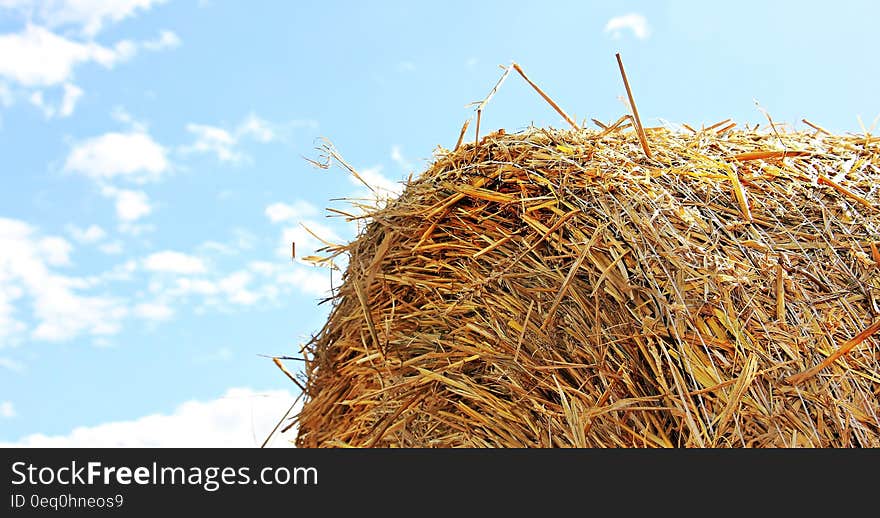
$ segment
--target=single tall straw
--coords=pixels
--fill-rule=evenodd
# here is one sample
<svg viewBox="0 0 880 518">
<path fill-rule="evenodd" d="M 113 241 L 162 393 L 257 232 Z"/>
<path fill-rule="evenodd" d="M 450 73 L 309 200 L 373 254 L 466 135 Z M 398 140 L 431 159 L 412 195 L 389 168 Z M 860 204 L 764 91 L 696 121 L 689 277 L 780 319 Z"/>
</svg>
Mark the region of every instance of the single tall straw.
<svg viewBox="0 0 880 518">
<path fill-rule="evenodd" d="M 622 77 L 632 111 L 638 136 L 643 149 L 646 155 L 649 159 L 653 158 L 647 140 L 632 93 L 623 65 L 620 54 L 617 52 L 616 57 Z"/>
</svg>

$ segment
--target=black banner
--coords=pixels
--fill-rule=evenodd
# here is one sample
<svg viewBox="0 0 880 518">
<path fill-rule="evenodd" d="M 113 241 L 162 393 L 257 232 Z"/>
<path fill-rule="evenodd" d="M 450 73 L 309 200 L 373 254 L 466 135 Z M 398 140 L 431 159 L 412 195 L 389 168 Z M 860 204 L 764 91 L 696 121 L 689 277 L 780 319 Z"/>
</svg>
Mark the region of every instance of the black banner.
<svg viewBox="0 0 880 518">
<path fill-rule="evenodd" d="M 427 510 L 441 513 L 521 511 L 527 508 L 558 511 L 592 505 L 630 514 L 635 508 L 658 513 L 661 507 L 707 505 L 724 508 L 753 499 L 767 509 L 767 499 L 778 498 L 788 512 L 802 505 L 814 511 L 825 502 L 839 512 L 843 507 L 869 505 L 876 511 L 877 475 L 880 450 L 468 450 L 140 449 L 0 449 L 3 495 L 0 516 L 137 516 L 185 512 L 257 515 L 276 511 L 297 516 L 307 511 L 333 515 L 346 511 L 362 511 L 365 516 L 411 514 Z"/>
</svg>

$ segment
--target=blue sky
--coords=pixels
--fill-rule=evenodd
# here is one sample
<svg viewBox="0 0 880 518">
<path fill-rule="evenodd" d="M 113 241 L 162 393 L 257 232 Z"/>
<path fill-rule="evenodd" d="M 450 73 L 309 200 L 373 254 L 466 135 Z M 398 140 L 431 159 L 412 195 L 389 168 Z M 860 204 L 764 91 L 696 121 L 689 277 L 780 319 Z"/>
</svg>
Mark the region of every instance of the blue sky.
<svg viewBox="0 0 880 518">
<path fill-rule="evenodd" d="M 329 307 L 317 304 L 329 286 L 329 270 L 289 259 L 288 242 L 295 239 L 299 258 L 321 245 L 300 224 L 333 241 L 352 239 L 358 229 L 338 218 L 326 218 L 325 207 L 348 208 L 336 199 L 368 194 L 339 167 L 321 171 L 308 164 L 324 136 L 381 192 L 392 195 L 406 176 L 423 170 L 437 147 L 453 147 L 463 121 L 474 114 L 467 104 L 483 98 L 513 59 L 576 120 L 615 120 L 627 111 L 614 53 L 622 54 L 642 119 L 649 126 L 667 121 L 709 125 L 729 117 L 740 124 L 765 122 L 756 101 L 778 121 L 803 129 L 802 117 L 833 131 L 861 133 L 880 113 L 876 2 L 734 2 L 718 5 L 701 2 L 259 2 L 175 0 L 0 0 L 0 413 L 0 445 L 257 445 L 293 400 L 296 389 L 264 355 L 292 354 L 322 325 Z M 519 78 L 511 76 L 483 114 L 483 129 L 516 131 L 531 124 L 565 127 L 564 121 Z"/>
</svg>

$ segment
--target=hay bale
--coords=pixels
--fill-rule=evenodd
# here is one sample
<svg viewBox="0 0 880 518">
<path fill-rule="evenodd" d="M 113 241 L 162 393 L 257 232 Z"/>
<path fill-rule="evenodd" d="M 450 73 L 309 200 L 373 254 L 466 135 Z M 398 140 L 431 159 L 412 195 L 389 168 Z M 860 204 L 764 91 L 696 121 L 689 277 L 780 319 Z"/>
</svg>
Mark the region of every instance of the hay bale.
<svg viewBox="0 0 880 518">
<path fill-rule="evenodd" d="M 326 325 L 305 348 L 306 399 L 298 417 L 297 446 L 465 447 L 880 447 L 880 350 L 875 332 L 880 328 L 880 215 L 880 157 L 877 137 L 832 135 L 819 128 L 815 133 L 737 130 L 727 123 L 693 132 L 646 128 L 653 158 L 646 157 L 637 134 L 618 125 L 595 131 L 532 128 L 517 134 L 496 133 L 452 151 L 441 151 L 427 171 L 409 183 L 401 196 L 370 215 L 370 222 L 351 244 L 328 252 L 350 256 Z"/>
</svg>

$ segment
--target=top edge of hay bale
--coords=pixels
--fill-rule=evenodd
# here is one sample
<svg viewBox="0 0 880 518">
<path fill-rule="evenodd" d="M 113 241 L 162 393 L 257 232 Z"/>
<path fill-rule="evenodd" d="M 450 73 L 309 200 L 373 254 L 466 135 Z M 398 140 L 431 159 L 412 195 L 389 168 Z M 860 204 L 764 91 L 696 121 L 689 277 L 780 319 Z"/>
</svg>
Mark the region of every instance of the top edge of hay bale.
<svg viewBox="0 0 880 518">
<path fill-rule="evenodd" d="M 714 447 L 880 447 L 880 349 L 874 333 L 880 326 L 880 156 L 877 137 L 798 132 L 736 130 L 725 124 L 697 131 L 645 128 L 653 157 L 644 156 L 637 133 L 619 125 L 593 131 L 532 128 L 513 135 L 499 131 L 451 151 L 442 150 L 426 171 L 407 185 L 401 196 L 371 214 L 369 223 L 354 241 L 329 253 L 348 253 L 349 261 L 326 325 L 306 347 L 306 400 L 298 417 L 297 446 Z"/>
</svg>

